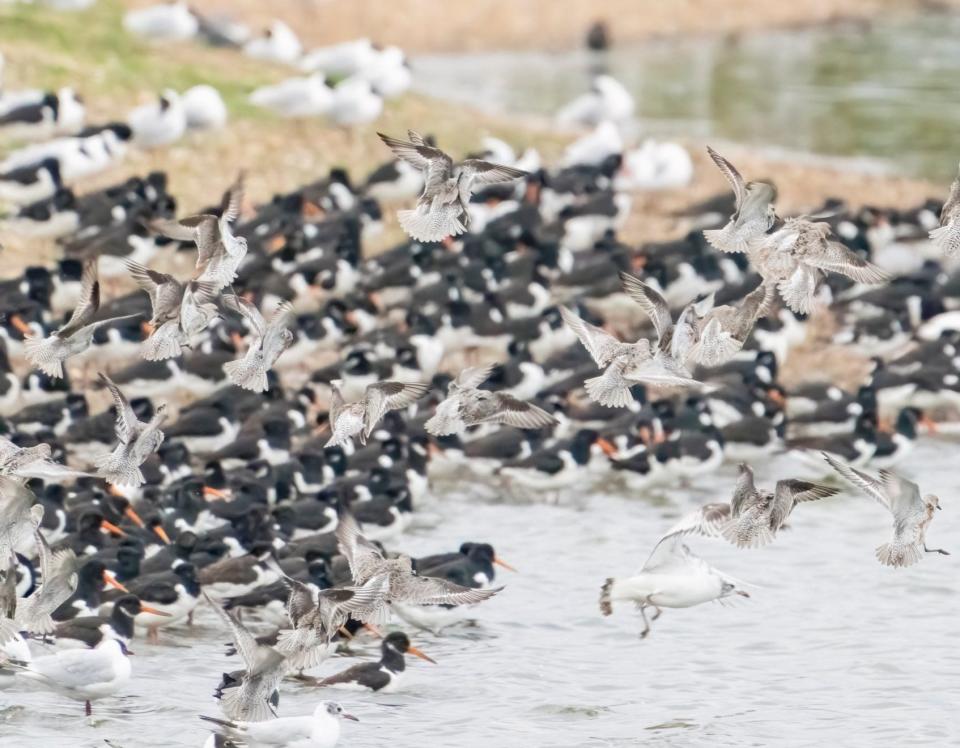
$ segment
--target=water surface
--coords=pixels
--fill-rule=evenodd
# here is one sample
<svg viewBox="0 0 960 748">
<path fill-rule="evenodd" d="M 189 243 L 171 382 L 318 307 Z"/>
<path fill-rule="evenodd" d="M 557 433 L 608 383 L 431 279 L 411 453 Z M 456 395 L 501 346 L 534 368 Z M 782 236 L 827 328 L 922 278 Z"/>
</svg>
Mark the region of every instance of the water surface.
<svg viewBox="0 0 960 748">
<path fill-rule="evenodd" d="M 765 550 L 740 551 L 720 541 L 692 538 L 690 548 L 729 574 L 756 584 L 751 599 L 664 612 L 647 641 L 638 639 L 639 618 L 626 607 L 603 619 L 597 609 L 598 590 L 606 576 L 628 573 L 641 565 L 656 539 L 683 511 L 704 501 L 726 498 L 734 480 L 732 467 L 698 482 L 697 489 L 676 489 L 644 496 L 590 495 L 578 505 L 505 504 L 446 497 L 419 512 L 420 524 L 392 546 L 417 554 L 450 550 L 465 540 L 487 540 L 522 573 L 497 577 L 508 589 L 478 609 L 478 626 L 447 630 L 440 637 L 416 632 L 413 642 L 439 661 L 436 666 L 412 658 L 404 690 L 386 695 L 328 691 L 363 721 L 344 725 L 343 745 L 359 748 L 445 746 L 545 747 L 810 745 L 919 746 L 958 744 L 960 725 L 953 715 L 960 698 L 960 657 L 955 641 L 960 605 L 960 493 L 951 460 L 957 445 L 931 441 L 917 448 L 905 473 L 922 476 L 922 488 L 940 493 L 944 507 L 932 523 L 931 543 L 955 551 L 953 556 L 929 556 L 912 569 L 883 568 L 872 555 L 890 531 L 890 517 L 869 499 L 848 495 L 800 507 L 791 520 L 791 529 Z M 123 696 L 95 704 L 96 725 L 86 724 L 81 705 L 44 692 L 0 692 L 0 743 L 21 748 L 60 746 L 152 746 L 200 746 L 206 733 L 198 713 L 220 715 L 211 693 L 222 671 L 237 667 L 221 653 L 226 637 L 210 611 L 203 610 L 194 629 L 167 630 L 159 647 L 135 640 L 134 679 Z M 281 715 L 310 713 L 321 694 L 292 683 L 282 690 Z M 758 480 L 806 472 L 784 459 L 758 469 Z M 335 673 L 354 661 L 336 657 L 317 668 L 317 674 Z"/>
<path fill-rule="evenodd" d="M 821 154 L 880 158 L 904 173 L 948 180 L 956 174 L 960 145 L 957 134 L 960 117 L 960 16 L 932 14 L 915 18 L 866 26 L 859 24 L 748 34 L 740 37 L 675 39 L 618 47 L 601 57 L 584 51 L 562 53 L 500 53 L 423 57 L 415 59 L 416 84 L 425 92 L 499 111 L 552 115 L 563 105 L 586 89 L 593 73 L 604 69 L 623 82 L 635 96 L 642 131 L 659 137 L 684 136 L 733 140 L 759 146 L 774 146 Z"/>
</svg>

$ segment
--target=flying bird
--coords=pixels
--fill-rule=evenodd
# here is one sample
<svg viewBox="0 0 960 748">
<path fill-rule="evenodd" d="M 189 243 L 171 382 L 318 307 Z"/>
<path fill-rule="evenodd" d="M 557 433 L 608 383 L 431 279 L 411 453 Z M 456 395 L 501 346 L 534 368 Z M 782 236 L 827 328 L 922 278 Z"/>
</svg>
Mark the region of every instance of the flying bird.
<svg viewBox="0 0 960 748">
<path fill-rule="evenodd" d="M 893 538 L 876 549 L 876 556 L 883 565 L 902 567 L 913 565 L 921 559 L 923 552 L 950 555 L 947 550 L 927 548 L 925 536 L 935 511 L 941 509 L 938 496 L 931 494 L 921 495 L 917 484 L 886 470 L 881 470 L 876 477 L 852 467 L 823 452 L 823 457 L 832 468 L 845 479 L 885 507 L 894 515 Z"/>
<path fill-rule="evenodd" d="M 139 419 L 125 396 L 110 378 L 101 373 L 100 380 L 110 390 L 116 411 L 115 433 L 119 442 L 110 454 L 103 456 L 97 460 L 98 475 L 110 483 L 121 486 L 140 486 L 145 481 L 140 467 L 149 456 L 158 450 L 164 439 L 164 435 L 160 428 L 166 419 L 166 408 L 164 404 L 157 406 L 149 422 L 144 422 Z"/>
<path fill-rule="evenodd" d="M 94 257 L 86 261 L 83 267 L 79 300 L 68 322 L 46 338 L 30 337 L 25 342 L 25 350 L 28 361 L 49 376 L 55 378 L 63 378 L 63 362 L 68 358 L 89 349 L 97 328 L 138 315 L 126 315 L 93 321 L 100 307 L 101 288 L 98 276 L 97 261 Z"/>
<path fill-rule="evenodd" d="M 733 188 L 735 199 L 735 210 L 728 222 L 722 229 L 704 231 L 704 237 L 715 248 L 725 252 L 747 252 L 752 242 L 761 237 L 774 226 L 776 215 L 774 204 L 777 197 L 777 189 L 771 184 L 759 181 L 746 182 L 738 171 L 731 163 L 708 146 L 707 150 L 710 156 Z"/>
<path fill-rule="evenodd" d="M 448 386 L 448 397 L 437 406 L 436 412 L 424 425 L 429 433 L 440 436 L 462 432 L 466 427 L 483 423 L 497 423 L 525 429 L 543 428 L 558 423 L 554 417 L 539 407 L 507 394 L 477 389 L 491 374 L 493 366 L 465 368 Z"/>
<path fill-rule="evenodd" d="M 949 195 L 941 210 L 939 221 L 939 227 L 930 231 L 929 236 L 936 246 L 948 257 L 954 257 L 960 250 L 960 173 L 951 185 Z"/>
<path fill-rule="evenodd" d="M 247 240 L 233 233 L 232 225 L 240 216 L 243 201 L 245 176 L 242 172 L 224 196 L 221 215 L 201 214 L 179 220 L 159 220 L 150 224 L 154 229 L 165 236 L 181 241 L 195 241 L 198 251 L 196 266 L 201 271 L 196 280 L 202 283 L 210 283 L 216 291 L 232 283 L 247 252 Z"/>
<path fill-rule="evenodd" d="M 262 392 L 268 389 L 267 373 L 274 365 L 284 351 L 292 345 L 295 336 L 290 327 L 296 321 L 292 305 L 285 301 L 279 304 L 268 323 L 255 305 L 235 295 L 224 295 L 224 304 L 238 312 L 248 321 L 254 332 L 254 338 L 243 357 L 225 364 L 223 369 L 231 382 L 239 387 L 255 392 Z"/>
<path fill-rule="evenodd" d="M 409 129 L 408 134 L 409 141 L 403 141 L 378 132 L 379 137 L 398 157 L 421 171 L 424 175 L 425 185 L 415 210 L 398 211 L 398 218 L 401 225 L 412 238 L 421 241 L 439 241 L 448 236 L 456 236 L 468 229 L 470 222 L 468 205 L 472 191 L 476 187 L 519 179 L 528 175 L 526 171 L 477 159 L 467 159 L 456 166 L 451 157 L 438 148 L 428 145 L 420 134 Z"/>
<path fill-rule="evenodd" d="M 483 589 L 476 589 L 462 586 L 437 577 L 421 576 L 414 572 L 411 558 L 405 554 L 388 560 L 379 548 L 363 535 L 355 518 L 348 511 L 342 511 L 335 532 L 340 552 L 347 558 L 354 584 L 362 586 L 372 579 L 384 575 L 389 578 L 385 593 L 379 597 L 372 610 L 366 613 L 365 620 L 374 625 L 385 624 L 389 617 L 389 604 L 394 601 L 418 605 L 469 604 L 482 602 L 501 591 L 503 587 Z"/>
<path fill-rule="evenodd" d="M 424 384 L 389 381 L 368 385 L 361 400 L 347 404 L 344 400 L 338 384 L 340 380 L 331 382 L 332 396 L 329 414 L 329 419 L 332 435 L 325 447 L 345 444 L 357 435 L 361 444 L 365 444 L 375 426 L 387 412 L 407 407 L 428 392 L 429 386 Z"/>
</svg>

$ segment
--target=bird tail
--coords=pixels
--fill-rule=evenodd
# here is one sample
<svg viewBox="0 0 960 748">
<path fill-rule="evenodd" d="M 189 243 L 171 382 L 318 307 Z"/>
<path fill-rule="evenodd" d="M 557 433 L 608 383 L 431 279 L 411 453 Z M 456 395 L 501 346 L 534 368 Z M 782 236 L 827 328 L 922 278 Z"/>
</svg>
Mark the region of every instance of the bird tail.
<svg viewBox="0 0 960 748">
<path fill-rule="evenodd" d="M 733 253 L 740 253 L 747 252 L 749 246 L 747 241 L 743 238 L 737 235 L 736 228 L 733 222 L 730 222 L 721 229 L 707 230 L 702 231 L 707 242 L 716 249 L 724 252 Z"/>
<path fill-rule="evenodd" d="M 225 690 L 220 700 L 223 711 L 230 719 L 245 722 L 263 722 L 272 719 L 276 716 L 268 700 L 270 693 L 264 699 L 250 700 L 242 685 Z"/>
<path fill-rule="evenodd" d="M 611 595 L 611 591 L 615 582 L 615 578 L 607 578 L 602 586 L 599 601 L 600 610 L 603 616 L 607 616 L 611 615 L 613 611 Z"/>
<path fill-rule="evenodd" d="M 634 399 L 629 387 L 623 380 L 614 379 L 606 374 L 585 380 L 584 386 L 590 398 L 601 405 L 608 407 L 627 407 Z"/>
<path fill-rule="evenodd" d="M 960 229 L 951 225 L 947 225 L 934 229 L 929 232 L 929 237 L 933 242 L 945 255 L 950 256 L 957 254 L 960 249 Z"/>
<path fill-rule="evenodd" d="M 467 230 L 458 217 L 458 211 L 455 206 L 447 206 L 429 210 L 402 210 L 397 213 L 398 221 L 407 234 L 419 241 L 439 241 L 448 236 L 456 236 Z"/>
<path fill-rule="evenodd" d="M 921 553 L 920 544 L 916 543 L 905 544 L 893 543 L 888 543 L 881 544 L 876 550 L 876 557 L 883 565 L 904 567 L 912 565 L 918 562 L 921 557 Z"/>
<path fill-rule="evenodd" d="M 223 369 L 229 380 L 238 387 L 255 392 L 265 392 L 268 388 L 268 382 L 266 370 L 246 357 L 242 357 L 224 364 Z"/>
<path fill-rule="evenodd" d="M 57 338 L 53 337 L 46 338 L 38 336 L 26 337 L 24 342 L 25 356 L 31 364 L 52 378 L 63 378 L 62 360 L 56 355 Z"/>
<path fill-rule="evenodd" d="M 287 662 L 291 671 L 311 669 L 329 657 L 330 649 L 323 640 L 318 639 L 314 631 L 301 629 L 280 632 L 275 649 L 287 656 Z"/>
<path fill-rule="evenodd" d="M 182 352 L 179 324 L 175 320 L 166 322 L 154 331 L 152 335 L 141 344 L 141 353 L 144 359 L 151 361 L 163 360 L 180 356 Z"/>
<path fill-rule="evenodd" d="M 120 486 L 138 487 L 144 483 L 144 478 L 139 466 L 132 463 L 126 455 L 115 451 L 99 458 L 95 461 L 98 471 L 98 475 L 109 483 Z"/>
<path fill-rule="evenodd" d="M 732 544 L 740 548 L 756 548 L 769 544 L 773 539 L 773 534 L 769 528 L 764 526 L 749 526 L 745 532 L 737 521 L 727 521 L 720 529 L 721 536 Z"/>
</svg>

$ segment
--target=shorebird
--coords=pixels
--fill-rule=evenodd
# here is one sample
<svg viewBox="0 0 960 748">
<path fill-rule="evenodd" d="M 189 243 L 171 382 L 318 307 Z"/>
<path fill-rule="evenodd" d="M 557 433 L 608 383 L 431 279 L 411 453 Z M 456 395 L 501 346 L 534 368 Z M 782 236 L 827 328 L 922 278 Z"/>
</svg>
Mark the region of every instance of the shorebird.
<svg viewBox="0 0 960 748">
<path fill-rule="evenodd" d="M 438 148 L 428 145 L 422 136 L 413 130 L 408 130 L 409 141 L 403 141 L 378 132 L 379 137 L 397 156 L 423 172 L 426 183 L 416 209 L 399 211 L 398 218 L 401 225 L 412 238 L 421 241 L 439 241 L 448 236 L 455 236 L 467 230 L 470 223 L 468 205 L 472 191 L 476 187 L 514 180 L 527 176 L 526 171 L 477 159 L 467 159 L 455 166 L 450 156 Z"/>
<path fill-rule="evenodd" d="M 235 236 L 231 226 L 240 216 L 243 201 L 245 176 L 242 171 L 224 196 L 221 215 L 201 214 L 178 220 L 162 220 L 153 222 L 151 226 L 162 235 L 181 241 L 195 241 L 198 251 L 196 267 L 202 270 L 196 280 L 202 283 L 209 283 L 217 290 L 232 283 L 247 252 L 247 240 L 243 237 Z"/>
<path fill-rule="evenodd" d="M 274 365 L 283 352 L 293 344 L 294 335 L 290 328 L 295 322 L 295 317 L 291 303 L 284 301 L 278 305 L 268 323 L 255 305 L 235 295 L 224 295 L 223 299 L 226 306 L 233 309 L 242 315 L 253 329 L 254 337 L 243 357 L 224 364 L 224 371 L 232 383 L 242 388 L 255 392 L 265 392 L 268 388 L 267 373 Z"/>
<path fill-rule="evenodd" d="M 218 313 L 214 300 L 218 290 L 217 283 L 208 281 L 180 281 L 170 275 L 149 269 L 132 260 L 127 260 L 125 264 L 132 278 L 140 288 L 148 293 L 152 307 L 152 317 L 148 324 L 150 335 L 141 345 L 141 354 L 148 362 L 181 356 L 184 347 L 190 347 L 193 338 L 203 332 Z"/>
<path fill-rule="evenodd" d="M 320 590 L 315 596 L 307 585 L 282 574 L 281 579 L 290 591 L 286 607 L 293 630 L 280 632 L 275 649 L 286 657 L 291 670 L 305 670 L 317 665 L 332 654 L 331 640 L 341 626 L 352 616 L 358 620 L 363 620 L 364 616 L 373 610 L 386 593 L 389 579 L 385 573 L 371 578 L 364 584 L 355 588 L 331 588 Z"/>
<path fill-rule="evenodd" d="M 269 700 L 289 668 L 286 658 L 272 647 L 259 644 L 250 632 L 230 613 L 203 593 L 209 604 L 230 629 L 237 649 L 243 659 L 246 669 L 239 686 L 224 690 L 220 700 L 224 713 L 232 720 L 259 722 L 277 717 Z"/>
<path fill-rule="evenodd" d="M 365 444 L 377 423 L 389 411 L 407 407 L 426 394 L 430 385 L 413 383 L 409 384 L 393 381 L 380 382 L 368 385 L 361 400 L 348 404 L 344 401 L 339 386 L 342 380 L 335 380 L 331 382 L 332 398 L 329 413 L 329 421 L 332 434 L 325 447 L 338 446 L 346 443 L 357 435 L 361 444 Z"/>
<path fill-rule="evenodd" d="M 63 362 L 68 358 L 84 351 L 91 345 L 95 333 L 98 328 L 138 315 L 126 315 L 93 321 L 99 309 L 101 289 L 98 277 L 97 259 L 86 260 L 83 268 L 79 301 L 67 323 L 46 338 L 32 337 L 26 339 L 25 346 L 26 357 L 32 365 L 38 368 L 50 377 L 63 378 Z"/>
<path fill-rule="evenodd" d="M 507 394 L 477 389 L 490 375 L 494 365 L 464 369 L 448 386 L 448 397 L 438 405 L 435 413 L 425 424 L 426 430 L 433 435 L 442 436 L 462 432 L 466 427 L 483 423 L 497 423 L 525 429 L 543 428 L 558 423 L 554 417 L 539 407 Z"/>
<path fill-rule="evenodd" d="M 858 283 L 875 285 L 884 283 L 890 278 L 887 273 L 843 244 L 831 238 L 831 226 L 827 223 L 814 221 L 807 217 L 786 218 L 782 226 L 771 234 L 758 237 L 751 242 L 748 252 L 750 260 L 766 283 L 775 285 L 788 308 L 797 313 L 809 313 L 813 310 L 815 294 L 820 283 L 828 271 L 839 273 Z"/>
<path fill-rule="evenodd" d="M 713 295 L 687 306 L 674 324 L 667 300 L 655 288 L 622 271 L 620 276 L 625 292 L 642 307 L 653 323 L 658 337 L 660 351 L 669 351 L 675 360 L 684 365 L 694 363 L 705 366 L 717 366 L 730 360 L 739 352 L 758 319 L 765 314 L 775 295 L 775 288 L 763 283 L 745 297 L 739 305 L 713 306 Z"/>
<path fill-rule="evenodd" d="M 225 736 L 240 741 L 239 745 L 270 746 L 297 746 L 301 748 L 334 748 L 339 740 L 341 728 L 340 721 L 344 719 L 355 721 L 359 721 L 356 717 L 345 712 L 339 703 L 324 700 L 316 708 L 311 716 L 285 717 L 263 722 L 228 721 L 201 715 L 200 719 L 216 724 L 222 729 Z"/>
<path fill-rule="evenodd" d="M 825 453 L 823 457 L 831 467 L 845 479 L 888 509 L 894 516 L 894 530 L 892 540 L 876 548 L 876 556 L 883 565 L 903 567 L 912 565 L 921 559 L 921 552 L 950 555 L 945 549 L 927 549 L 925 533 L 933 518 L 934 511 L 942 508 L 936 495 L 928 494 L 921 497 L 918 485 L 887 470 L 881 470 L 876 477 L 856 469 Z"/>
<path fill-rule="evenodd" d="M 643 619 L 644 627 L 640 634 L 643 639 L 650 633 L 650 623 L 646 615 L 646 608 L 652 607 L 656 610 L 652 620 L 656 620 L 662 613 L 661 607 L 684 608 L 727 597 L 734 594 L 749 598 L 748 592 L 737 588 L 743 584 L 716 569 L 690 551 L 680 540 L 684 535 L 695 533 L 710 535 L 715 531 L 710 525 L 712 517 L 698 509 L 682 518 L 659 539 L 640 572 L 628 578 L 608 578 L 602 586 L 599 604 L 602 615 L 609 616 L 613 611 L 613 603 L 617 601 L 630 601 L 636 605 Z"/>
<path fill-rule="evenodd" d="M 936 246 L 948 257 L 955 256 L 960 249 L 960 172 L 951 185 L 949 195 L 942 208 L 939 219 L 939 227 L 930 231 L 929 236 Z"/>
<path fill-rule="evenodd" d="M 164 435 L 160 428 L 166 419 L 165 404 L 156 406 L 153 417 L 149 422 L 140 421 L 127 399 L 110 378 L 100 372 L 100 381 L 110 390 L 116 411 L 116 419 L 115 432 L 119 443 L 110 454 L 100 457 L 97 461 L 98 475 L 114 485 L 138 487 L 145 481 L 140 466 L 149 456 L 158 450 L 164 439 Z"/>
<path fill-rule="evenodd" d="M 20 481 L 11 476 L 0 475 L 0 559 L 4 559 L 30 538 L 42 520 L 44 512 L 43 504 L 38 503 L 35 494 Z"/>
<path fill-rule="evenodd" d="M 720 535 L 733 544 L 741 548 L 751 548 L 765 545 L 772 541 L 798 503 L 826 498 L 838 493 L 837 489 L 797 479 L 785 479 L 777 482 L 773 492 L 755 488 L 753 469 L 745 463 L 740 463 L 738 480 L 730 503 L 710 503 L 701 508 L 702 522 L 700 529 L 704 534 L 712 536 Z"/>
<path fill-rule="evenodd" d="M 777 197 L 777 189 L 771 184 L 759 181 L 746 182 L 736 168 L 727 160 L 708 146 L 707 150 L 710 156 L 733 188 L 735 199 L 735 210 L 728 222 L 721 230 L 704 230 L 704 237 L 715 248 L 725 252 L 748 252 L 751 242 L 762 237 L 774 225 L 776 218 L 774 203 Z"/>
<path fill-rule="evenodd" d="M 15 622 L 18 631 L 27 631 L 38 634 L 49 634 L 54 632 L 56 626 L 50 615 L 74 594 L 78 584 L 77 571 L 80 564 L 74 551 L 70 549 L 64 549 L 53 552 L 40 530 L 35 528 L 34 535 L 36 540 L 39 558 L 42 583 L 31 595 L 18 601 Z"/>
<path fill-rule="evenodd" d="M 383 575 L 388 575 L 388 583 L 385 594 L 381 595 L 373 609 L 367 612 L 364 620 L 372 625 L 385 624 L 389 617 L 389 606 L 392 601 L 423 605 L 450 604 L 456 605 L 478 603 L 491 597 L 504 588 L 476 589 L 462 586 L 437 577 L 420 576 L 413 570 L 412 559 L 404 554 L 388 560 L 379 548 L 363 535 L 354 517 L 349 512 L 343 511 L 335 532 L 340 552 L 346 557 L 355 585 L 363 585 L 373 578 Z"/>
<path fill-rule="evenodd" d="M 50 655 L 35 658 L 28 665 L 7 661 L 4 665 L 14 667 L 21 675 L 49 689 L 75 700 L 85 702 L 85 715 L 90 716 L 92 712 L 91 701 L 112 695 L 125 685 L 131 675 L 131 665 L 127 655 L 128 651 L 123 643 L 115 639 L 106 639 L 93 649 L 72 649 L 60 650 Z"/>
<path fill-rule="evenodd" d="M 353 690 L 367 690 L 388 693 L 394 692 L 399 688 L 405 668 L 405 654 L 411 654 L 426 661 L 436 664 L 434 660 L 412 645 L 407 635 L 402 632 L 393 632 L 385 637 L 381 645 L 381 657 L 379 661 L 356 664 L 335 675 L 314 680 L 313 685 L 320 687 L 328 687 Z"/>
</svg>

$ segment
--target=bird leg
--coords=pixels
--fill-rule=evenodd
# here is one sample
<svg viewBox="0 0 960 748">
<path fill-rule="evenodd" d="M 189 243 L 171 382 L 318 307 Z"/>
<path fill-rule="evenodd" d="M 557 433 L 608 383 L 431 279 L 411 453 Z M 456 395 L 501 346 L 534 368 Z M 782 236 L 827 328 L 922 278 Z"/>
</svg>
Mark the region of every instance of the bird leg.
<svg viewBox="0 0 960 748">
<path fill-rule="evenodd" d="M 157 627 L 148 627 L 148 634 L 147 639 L 150 644 L 158 644 L 159 640 L 159 635 Z"/>
<path fill-rule="evenodd" d="M 650 623 L 645 613 L 646 603 L 639 603 L 637 606 L 642 617 L 644 623 L 644 627 L 639 636 L 642 639 L 646 638 L 649 633 L 651 629 Z"/>
<path fill-rule="evenodd" d="M 654 604 L 651 603 L 656 611 L 654 615 L 653 615 L 651 619 L 652 621 L 656 621 L 662 614 L 662 609 Z"/>
<path fill-rule="evenodd" d="M 924 551 L 927 553 L 938 553 L 944 555 L 950 555 L 950 553 L 943 549 L 928 549 L 924 543 Z"/>
<path fill-rule="evenodd" d="M 90 701 L 86 699 L 85 704 L 85 716 L 90 717 L 88 716 L 92 716 L 92 706 Z"/>
</svg>

